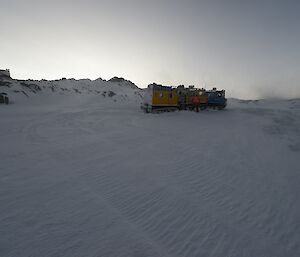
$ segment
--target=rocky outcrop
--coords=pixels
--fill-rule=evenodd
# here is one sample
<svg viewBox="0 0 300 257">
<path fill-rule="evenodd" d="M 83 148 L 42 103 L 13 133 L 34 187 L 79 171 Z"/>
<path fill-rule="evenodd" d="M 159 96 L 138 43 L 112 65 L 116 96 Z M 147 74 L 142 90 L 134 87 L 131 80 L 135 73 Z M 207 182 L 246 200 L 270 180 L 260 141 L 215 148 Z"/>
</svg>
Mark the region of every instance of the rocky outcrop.
<svg viewBox="0 0 300 257">
<path fill-rule="evenodd" d="M 134 89 L 139 89 L 134 83 L 129 80 L 127 80 L 121 77 L 114 77 L 109 80 L 107 81 L 114 83 L 116 83 L 121 86 L 126 85 Z"/>
</svg>

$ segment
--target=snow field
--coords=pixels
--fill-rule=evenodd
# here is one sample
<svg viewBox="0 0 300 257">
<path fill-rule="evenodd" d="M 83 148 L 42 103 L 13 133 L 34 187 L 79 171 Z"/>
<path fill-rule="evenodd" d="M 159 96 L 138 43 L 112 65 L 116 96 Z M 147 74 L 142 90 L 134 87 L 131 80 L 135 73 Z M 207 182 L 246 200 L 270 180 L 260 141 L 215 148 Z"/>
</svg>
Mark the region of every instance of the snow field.
<svg viewBox="0 0 300 257">
<path fill-rule="evenodd" d="M 264 256 L 298 256 L 300 251 L 300 207 L 298 202 L 300 177 L 299 172 L 300 135 L 299 100 L 246 102 L 230 99 L 228 108 L 224 111 L 180 112 L 157 114 L 144 114 L 139 108 L 137 99 L 129 96 L 129 101 L 114 101 L 97 97 L 93 95 L 50 97 L 46 95 L 0 108 L 0 207 L 0 255 L 4 257 L 13 256 L 176 256 L 252 257 Z"/>
</svg>

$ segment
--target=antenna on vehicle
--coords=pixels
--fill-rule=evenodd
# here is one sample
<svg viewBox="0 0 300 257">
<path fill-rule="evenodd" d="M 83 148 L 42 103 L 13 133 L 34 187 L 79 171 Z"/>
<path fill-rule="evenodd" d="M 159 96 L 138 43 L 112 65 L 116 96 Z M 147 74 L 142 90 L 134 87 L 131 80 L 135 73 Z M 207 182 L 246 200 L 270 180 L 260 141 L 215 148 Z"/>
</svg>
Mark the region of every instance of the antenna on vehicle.
<svg viewBox="0 0 300 257">
<path fill-rule="evenodd" d="M 204 84 L 204 88 L 206 91 L 206 83 L 205 79 L 203 79 Z"/>
</svg>

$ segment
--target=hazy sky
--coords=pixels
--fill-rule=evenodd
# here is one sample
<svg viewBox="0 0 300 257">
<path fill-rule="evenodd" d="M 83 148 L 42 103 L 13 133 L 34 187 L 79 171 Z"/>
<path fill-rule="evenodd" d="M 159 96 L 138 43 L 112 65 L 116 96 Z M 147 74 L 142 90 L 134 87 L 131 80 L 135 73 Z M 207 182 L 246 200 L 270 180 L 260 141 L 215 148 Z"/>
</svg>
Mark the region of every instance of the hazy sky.
<svg viewBox="0 0 300 257">
<path fill-rule="evenodd" d="M 229 97 L 252 98 L 272 96 L 300 97 L 300 1 L 254 0 L 184 0 L 180 1 L 174 0 L 122 0 L 97 0 L 50 1 L 38 0 L 0 0 L 0 22 L 1 26 L 0 43 L 0 69 L 10 68 L 13 78 L 52 79 L 66 77 L 95 79 L 99 77 L 106 79 L 116 76 L 121 76 L 132 81 L 141 87 L 145 87 L 150 83 L 155 82 L 167 85 L 190 84 L 209 88 L 213 86 L 226 89 Z"/>
</svg>

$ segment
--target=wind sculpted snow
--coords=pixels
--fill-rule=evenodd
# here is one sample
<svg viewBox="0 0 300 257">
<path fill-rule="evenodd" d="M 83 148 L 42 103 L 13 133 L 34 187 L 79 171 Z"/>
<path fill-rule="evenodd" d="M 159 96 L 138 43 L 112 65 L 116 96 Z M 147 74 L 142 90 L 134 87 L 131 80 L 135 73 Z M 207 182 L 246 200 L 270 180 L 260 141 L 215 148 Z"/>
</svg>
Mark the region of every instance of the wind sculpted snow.
<svg viewBox="0 0 300 257">
<path fill-rule="evenodd" d="M 141 112 L 135 98 L 131 101 L 111 101 L 98 96 L 84 95 L 85 96 L 36 97 L 24 102 L 0 107 L 0 253 L 1 257 L 58 256 L 66 257 L 83 256 L 160 256 L 269 257 L 298 256 L 300 252 L 299 159 L 300 130 L 299 100 L 287 101 L 264 101 L 248 102 L 231 99 L 225 111 L 181 112 L 158 114 L 145 114 Z"/>
</svg>

